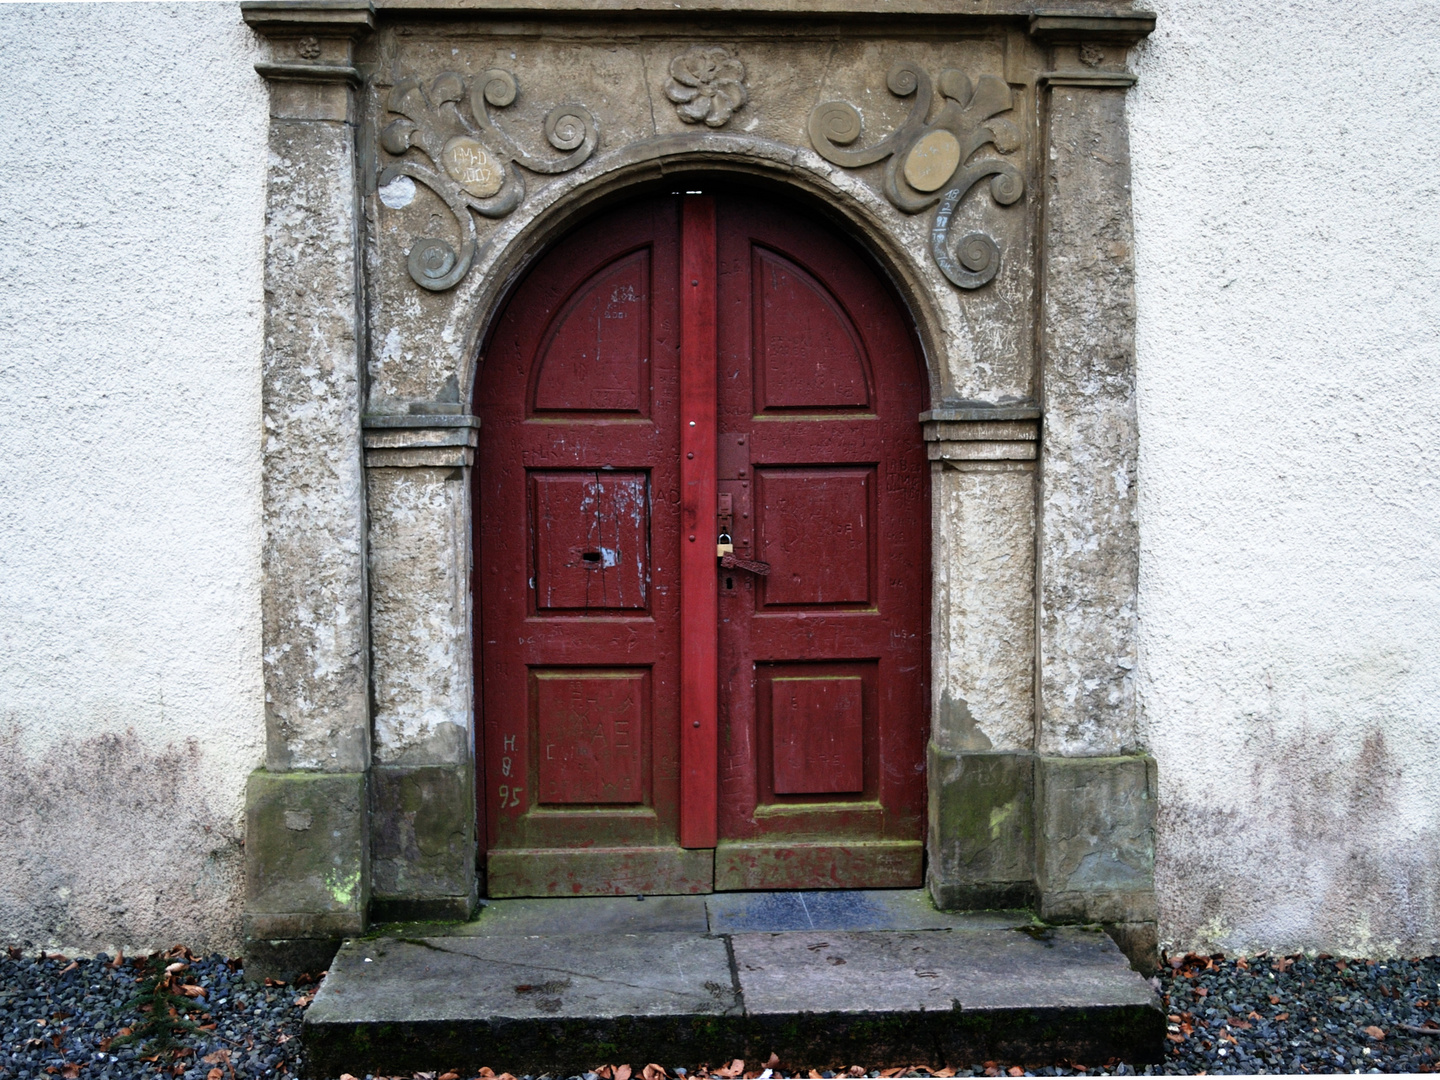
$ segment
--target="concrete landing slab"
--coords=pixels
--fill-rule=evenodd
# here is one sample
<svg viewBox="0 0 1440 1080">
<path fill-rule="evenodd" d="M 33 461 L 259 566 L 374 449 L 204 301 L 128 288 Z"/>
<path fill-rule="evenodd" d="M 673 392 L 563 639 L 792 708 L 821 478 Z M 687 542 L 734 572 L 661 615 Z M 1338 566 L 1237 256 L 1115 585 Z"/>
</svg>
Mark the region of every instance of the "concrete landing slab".
<svg viewBox="0 0 1440 1080">
<path fill-rule="evenodd" d="M 988 1059 L 1050 1063 L 1063 1059 L 1089 1063 L 1119 1057 L 1131 1063 L 1160 1062 L 1165 1028 L 1157 994 L 1102 931 L 1058 928 L 1027 933 L 1013 929 L 941 930 L 901 932 L 799 932 L 733 935 L 731 945 L 753 1046 L 784 1040 L 783 1060 L 836 1065 L 845 1062 L 964 1064 Z"/>
<path fill-rule="evenodd" d="M 963 1065 L 989 1060 L 1099 1063 L 1115 1056 L 1134 1064 L 1161 1061 L 1165 1022 L 1157 996 L 1103 932 L 971 927 L 961 928 L 747 932 L 478 933 L 351 942 L 342 949 L 305 1017 L 306 1060 L 313 1076 L 384 1075 L 456 1068 L 471 1075 L 483 1065 L 513 1073 L 573 1075 L 602 1063 L 693 1065 L 738 1057 L 763 1061 L 774 1051 L 786 1069 L 900 1065 Z M 540 917 L 517 908 L 511 928 Z"/>
<path fill-rule="evenodd" d="M 619 1048 L 652 1050 L 670 1061 L 688 1057 L 692 1046 L 733 1046 L 741 1040 L 743 1015 L 732 974 L 727 941 L 699 934 L 648 933 L 632 934 L 482 935 L 349 942 L 341 949 L 305 1018 L 306 1059 L 313 1075 L 333 1077 L 343 1073 L 389 1075 L 422 1071 L 428 1062 L 467 1063 L 470 1076 L 485 1062 L 505 1062 L 509 1070 L 536 1073 L 568 1067 L 571 1073 L 615 1057 Z"/>
</svg>

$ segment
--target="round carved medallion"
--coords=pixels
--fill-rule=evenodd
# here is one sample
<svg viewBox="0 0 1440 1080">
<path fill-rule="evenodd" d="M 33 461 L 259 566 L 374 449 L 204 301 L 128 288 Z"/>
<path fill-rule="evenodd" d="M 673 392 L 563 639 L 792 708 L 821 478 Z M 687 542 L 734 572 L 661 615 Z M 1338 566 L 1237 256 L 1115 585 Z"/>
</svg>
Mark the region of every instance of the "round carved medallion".
<svg viewBox="0 0 1440 1080">
<path fill-rule="evenodd" d="M 903 171 L 906 180 L 916 191 L 927 192 L 938 190 L 950 179 L 959 163 L 960 147 L 958 140 L 950 131 L 938 129 L 930 132 L 917 141 L 906 158 Z"/>
<path fill-rule="evenodd" d="M 478 141 L 466 136 L 456 136 L 447 142 L 442 151 L 443 164 L 448 174 L 468 192 L 478 198 L 488 198 L 498 193 L 504 182 L 504 169 L 502 164 L 491 151 Z"/>
</svg>

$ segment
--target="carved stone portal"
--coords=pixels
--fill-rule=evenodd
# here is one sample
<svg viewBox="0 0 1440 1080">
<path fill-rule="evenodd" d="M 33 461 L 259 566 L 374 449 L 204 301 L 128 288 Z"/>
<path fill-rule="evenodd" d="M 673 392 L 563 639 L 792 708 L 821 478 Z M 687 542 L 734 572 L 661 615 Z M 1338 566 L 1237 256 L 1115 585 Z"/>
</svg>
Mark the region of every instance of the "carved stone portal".
<svg viewBox="0 0 1440 1080">
<path fill-rule="evenodd" d="M 1133 956 L 1154 959 L 1154 772 L 1144 753 L 1133 685 L 1136 593 L 1134 307 L 1124 53 L 1155 21 L 1115 0 L 1090 0 L 1086 14 L 1039 14 L 1021 0 L 987 0 L 985 16 L 922 0 L 813 0 L 814 19 L 783 20 L 744 3 L 722 21 L 652 3 L 643 19 L 588 0 L 553 0 L 496 11 L 439 0 L 421 16 L 366 0 L 246 0 L 245 19 L 269 39 L 270 140 L 264 361 L 264 651 L 268 758 L 247 792 L 247 971 L 280 977 L 325 966 L 340 938 L 363 933 L 369 919 L 466 918 L 478 893 L 476 792 L 500 781 L 475 770 L 476 725 L 471 555 L 479 418 L 469 414 L 491 317 L 533 257 L 606 199 L 641 190 L 670 198 L 710 186 L 805 203 L 872 255 L 907 306 L 928 367 L 930 408 L 919 416 L 932 490 L 927 863 L 930 892 L 942 906 L 1034 906 L 1045 919 L 1107 923 Z M 546 445 L 544 462 L 575 468 L 572 446 Z M 884 528 L 925 529 L 925 521 L 890 520 Z M 669 342 L 682 327 L 655 324 Z"/>
</svg>

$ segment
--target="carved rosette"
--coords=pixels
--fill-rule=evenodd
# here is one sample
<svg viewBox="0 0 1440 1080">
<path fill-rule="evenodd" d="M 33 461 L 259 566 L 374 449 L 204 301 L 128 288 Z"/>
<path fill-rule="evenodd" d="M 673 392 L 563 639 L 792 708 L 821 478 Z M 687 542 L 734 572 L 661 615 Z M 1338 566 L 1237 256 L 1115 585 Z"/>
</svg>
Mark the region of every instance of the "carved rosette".
<svg viewBox="0 0 1440 1080">
<path fill-rule="evenodd" d="M 743 63 L 727 48 L 716 46 L 696 46 L 675 57 L 670 64 L 670 79 L 666 88 L 667 97 L 675 104 L 677 113 L 684 122 L 693 124 L 703 121 L 708 127 L 721 128 L 748 100 L 748 92 L 745 86 L 746 71 Z"/>
<path fill-rule="evenodd" d="M 939 203 L 931 234 L 932 255 L 945 276 L 960 289 L 977 289 L 994 279 L 1000 264 L 1000 249 L 991 237 L 975 231 L 952 243 L 951 226 L 958 204 L 977 183 L 988 178 L 992 198 L 1002 207 L 1016 203 L 1024 193 L 1024 180 L 1018 168 L 1006 158 L 1022 145 L 1019 127 L 999 114 L 1014 108 L 1010 87 L 996 76 L 982 76 L 975 82 L 958 69 L 946 69 L 934 85 L 926 72 L 909 63 L 899 63 L 887 73 L 887 87 L 896 97 L 915 97 L 910 114 L 900 128 L 868 148 L 849 149 L 861 136 L 863 123 L 859 111 L 846 102 L 834 101 L 818 105 L 809 116 L 808 129 L 813 148 L 826 160 L 846 168 L 858 168 L 888 159 L 882 184 L 889 201 L 906 213 L 917 213 Z M 943 104 L 935 118 L 927 122 L 937 87 Z"/>
<path fill-rule="evenodd" d="M 429 291 L 450 289 L 466 275 L 478 252 L 478 235 L 472 212 L 491 218 L 505 217 L 521 203 L 526 191 L 522 168 L 536 174 L 554 175 L 576 169 L 591 156 L 599 142 L 598 127 L 590 111 L 580 104 L 560 104 L 545 117 L 544 133 L 551 146 L 565 155 L 557 158 L 536 156 L 519 147 L 491 118 L 488 107 L 503 108 L 515 102 L 519 87 L 512 73 L 496 67 L 469 81 L 454 72 L 441 73 L 427 91 L 416 78 L 401 79 L 390 89 L 385 108 L 396 117 L 380 133 L 381 148 L 398 160 L 382 168 L 377 181 L 386 205 L 403 205 L 408 196 L 402 191 L 398 202 L 387 195 L 402 178 L 423 184 L 444 201 L 455 217 L 463 241 L 458 254 L 446 241 L 429 236 L 416 239 L 406 259 L 412 280 Z M 429 159 L 428 164 L 407 154 L 416 150 Z"/>
</svg>

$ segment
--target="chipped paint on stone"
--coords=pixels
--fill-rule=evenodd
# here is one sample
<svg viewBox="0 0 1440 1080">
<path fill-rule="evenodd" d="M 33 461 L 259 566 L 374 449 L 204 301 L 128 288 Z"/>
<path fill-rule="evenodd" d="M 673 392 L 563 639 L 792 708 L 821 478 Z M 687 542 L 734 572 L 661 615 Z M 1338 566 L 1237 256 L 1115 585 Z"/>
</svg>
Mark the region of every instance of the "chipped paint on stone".
<svg viewBox="0 0 1440 1080">
<path fill-rule="evenodd" d="M 365 518 L 361 463 L 359 339 L 352 128 L 343 123 L 273 120 L 271 124 L 265 274 L 268 301 L 263 362 L 264 484 L 264 654 L 268 742 L 267 767 L 275 771 L 310 769 L 338 772 L 363 772 L 369 760 L 366 611 L 364 574 Z"/>
<path fill-rule="evenodd" d="M 951 751 L 1029 750 L 1034 748 L 1034 467 L 1027 462 L 934 463 L 932 504 L 934 565 L 933 628 L 935 712 L 931 737 L 937 746 Z"/>
<path fill-rule="evenodd" d="M 1040 750 L 1069 756 L 1132 752 L 1138 741 L 1135 690 L 1138 553 L 1135 478 L 1138 434 L 1135 409 L 1133 247 L 1129 207 L 1129 152 L 1122 89 L 1053 88 L 1046 184 L 1046 253 L 1043 303 L 1045 364 L 1042 379 L 1045 431 L 1041 442 L 1039 660 Z"/>
<path fill-rule="evenodd" d="M 374 652 L 375 754 L 379 763 L 402 765 L 462 764 L 470 760 L 471 680 L 469 577 L 469 497 L 463 470 L 456 468 L 371 468 L 368 472 L 371 511 L 370 530 L 371 641 Z"/>
</svg>

